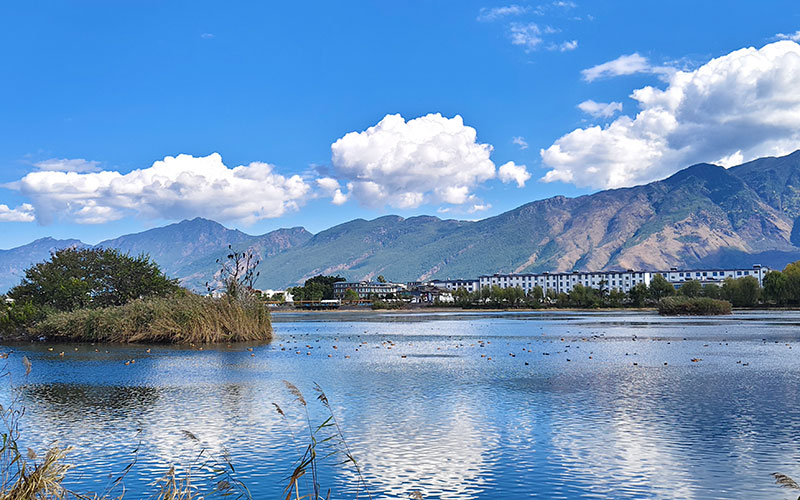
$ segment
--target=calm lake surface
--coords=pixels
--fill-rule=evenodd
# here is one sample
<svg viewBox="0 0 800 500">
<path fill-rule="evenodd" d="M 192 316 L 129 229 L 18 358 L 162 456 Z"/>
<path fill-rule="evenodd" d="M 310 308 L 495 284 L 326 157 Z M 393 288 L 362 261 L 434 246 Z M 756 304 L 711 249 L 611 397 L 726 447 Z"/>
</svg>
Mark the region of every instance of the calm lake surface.
<svg viewBox="0 0 800 500">
<path fill-rule="evenodd" d="M 4 403 L 17 393 L 27 410 L 21 425 L 26 445 L 39 449 L 52 440 L 75 447 L 70 485 L 81 491 L 99 491 L 134 458 L 132 452 L 141 441 L 136 463 L 126 478 L 127 498 L 148 498 L 152 482 L 172 463 L 191 463 L 199 448 L 182 431 L 193 432 L 215 454 L 226 448 L 239 475 L 257 499 L 279 498 L 294 462 L 302 453 L 303 413 L 281 380 L 291 381 L 306 395 L 315 424 L 326 417 L 313 389 L 315 381 L 325 390 L 353 453 L 358 460 L 374 498 L 406 498 L 417 490 L 427 499 L 603 498 L 794 499 L 798 494 L 777 488 L 769 473 L 781 472 L 800 480 L 800 315 L 796 312 L 750 312 L 722 318 L 665 318 L 643 313 L 461 313 L 400 314 L 342 313 L 275 314 L 276 339 L 269 345 L 194 349 L 162 346 L 127 346 L 46 343 L 6 346 L 14 391 L 4 381 L 0 395 Z M 319 482 L 337 498 L 355 497 L 354 472 L 339 459 L 324 462 Z M 34 371 L 25 379 L 21 356 L 30 358 Z M 288 416 L 284 421 L 272 405 L 277 402 Z"/>
</svg>

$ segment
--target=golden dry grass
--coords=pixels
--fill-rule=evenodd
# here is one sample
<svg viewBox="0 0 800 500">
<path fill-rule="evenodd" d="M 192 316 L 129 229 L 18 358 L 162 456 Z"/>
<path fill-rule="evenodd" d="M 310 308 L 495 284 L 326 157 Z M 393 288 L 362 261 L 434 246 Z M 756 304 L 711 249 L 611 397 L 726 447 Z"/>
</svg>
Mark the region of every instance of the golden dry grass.
<svg viewBox="0 0 800 500">
<path fill-rule="evenodd" d="M 51 314 L 36 325 L 34 334 L 56 339 L 96 342 L 116 342 L 191 343 L 198 344 L 245 341 L 266 341 L 272 337 L 271 317 L 266 305 L 254 298 L 239 299 L 203 297 L 187 293 L 165 298 L 138 299 L 122 306 L 94 309 L 86 309 Z"/>
</svg>

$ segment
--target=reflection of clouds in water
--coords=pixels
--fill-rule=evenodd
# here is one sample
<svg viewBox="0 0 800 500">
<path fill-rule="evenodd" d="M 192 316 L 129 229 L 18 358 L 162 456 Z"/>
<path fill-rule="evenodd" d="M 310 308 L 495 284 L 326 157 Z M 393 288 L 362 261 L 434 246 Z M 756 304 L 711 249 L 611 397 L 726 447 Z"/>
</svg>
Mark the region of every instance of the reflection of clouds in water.
<svg viewBox="0 0 800 500">
<path fill-rule="evenodd" d="M 411 492 L 419 490 L 425 498 L 434 497 L 444 499 L 466 499 L 478 497 L 491 480 L 491 472 L 495 464 L 491 452 L 497 449 L 499 438 L 476 408 L 465 401 L 452 401 L 442 398 L 442 405 L 424 407 L 410 405 L 400 415 L 386 414 L 375 411 L 368 412 L 360 422 L 360 430 L 348 439 L 373 494 L 380 491 L 387 498 L 408 498 Z M 345 466 L 343 473 L 352 485 L 356 480 L 350 467 Z"/>
</svg>

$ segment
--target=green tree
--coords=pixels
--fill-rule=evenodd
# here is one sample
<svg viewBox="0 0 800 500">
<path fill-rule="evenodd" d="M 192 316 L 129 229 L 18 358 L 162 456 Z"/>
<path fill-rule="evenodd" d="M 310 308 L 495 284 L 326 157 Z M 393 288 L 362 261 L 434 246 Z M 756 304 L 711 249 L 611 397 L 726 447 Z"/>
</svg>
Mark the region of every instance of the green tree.
<svg viewBox="0 0 800 500">
<path fill-rule="evenodd" d="M 607 304 L 611 307 L 616 307 L 614 308 L 622 307 L 625 300 L 625 293 L 617 289 L 612 289 L 609 293 L 607 299 Z"/>
<path fill-rule="evenodd" d="M 456 303 L 463 305 L 469 305 L 472 301 L 472 294 L 462 287 L 458 287 L 452 294 Z"/>
<path fill-rule="evenodd" d="M 677 292 L 679 296 L 680 295 L 687 297 L 698 297 L 702 295 L 703 291 L 703 286 L 700 281 L 696 280 L 690 280 L 683 283 Z"/>
<path fill-rule="evenodd" d="M 628 295 L 630 299 L 631 304 L 635 307 L 644 307 L 648 297 L 649 297 L 649 291 L 647 285 L 644 283 L 638 283 L 632 287 Z"/>
<path fill-rule="evenodd" d="M 30 303 L 38 307 L 52 308 L 61 311 L 71 311 L 79 308 L 117 306 L 138 298 L 170 295 L 180 289 L 176 280 L 167 278 L 148 256 L 132 257 L 115 249 L 87 249 L 69 248 L 54 252 L 48 261 L 36 264 L 25 271 L 25 276 L 20 284 L 10 290 L 8 294 L 18 304 Z"/>
<path fill-rule="evenodd" d="M 334 283 L 346 281 L 342 276 L 330 276 L 318 275 L 307 280 L 304 284 L 306 300 L 314 300 L 333 299 L 333 285 Z"/>
<path fill-rule="evenodd" d="M 515 307 L 519 306 L 524 300 L 525 296 L 525 292 L 519 287 L 509 287 L 504 290 L 504 299 L 510 306 Z"/>
<path fill-rule="evenodd" d="M 786 295 L 788 303 L 795 304 L 800 303 L 800 261 L 788 264 L 781 273 L 786 277 Z"/>
<path fill-rule="evenodd" d="M 764 299 L 779 305 L 783 305 L 788 303 L 790 299 L 788 279 L 787 276 L 779 271 L 770 271 L 763 277 L 763 291 Z"/>
<path fill-rule="evenodd" d="M 722 286 L 721 293 L 722 297 L 729 301 L 734 307 L 752 307 L 756 305 L 760 297 L 760 289 L 757 278 L 750 276 L 736 279 L 732 278 L 726 278 Z"/>
<path fill-rule="evenodd" d="M 652 278 L 649 286 L 650 298 L 657 303 L 661 298 L 674 295 L 675 293 L 675 288 L 662 274 L 655 274 Z"/>
<path fill-rule="evenodd" d="M 707 284 L 703 286 L 702 296 L 713 299 L 720 299 L 722 295 L 721 292 L 721 287 L 715 284 Z"/>
<path fill-rule="evenodd" d="M 347 288 L 344 294 L 344 300 L 349 301 L 357 301 L 359 300 L 359 296 L 357 292 L 350 288 Z"/>
<path fill-rule="evenodd" d="M 580 284 L 576 284 L 569 293 L 569 304 L 573 307 L 588 308 L 596 306 L 597 299 L 597 295 L 599 292 L 589 287 L 586 287 Z"/>
<path fill-rule="evenodd" d="M 382 275 L 380 275 L 377 277 L 377 281 L 380 283 L 387 283 L 387 282 L 386 278 Z"/>
</svg>

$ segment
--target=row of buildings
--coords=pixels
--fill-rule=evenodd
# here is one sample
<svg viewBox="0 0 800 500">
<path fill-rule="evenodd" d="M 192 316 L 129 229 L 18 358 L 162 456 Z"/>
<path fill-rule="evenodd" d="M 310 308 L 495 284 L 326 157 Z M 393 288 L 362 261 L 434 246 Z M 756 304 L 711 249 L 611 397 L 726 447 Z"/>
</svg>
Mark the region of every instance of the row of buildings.
<svg viewBox="0 0 800 500">
<path fill-rule="evenodd" d="M 705 285 L 710 284 L 721 285 L 726 278 L 739 278 L 751 276 L 758 280 L 759 285 L 763 285 L 764 276 L 770 269 L 760 265 L 755 265 L 751 268 L 723 269 L 704 269 L 682 270 L 673 268 L 668 271 L 637 271 L 633 270 L 596 272 L 520 273 L 482 275 L 475 279 L 433 280 L 429 282 L 411 282 L 404 284 L 366 281 L 354 282 L 339 282 L 334 284 L 334 298 L 343 299 L 347 290 L 352 290 L 362 298 L 394 296 L 402 295 L 425 302 L 425 298 L 444 292 L 445 293 L 461 289 L 471 292 L 494 286 L 502 288 L 511 288 L 518 287 L 527 293 L 538 286 L 545 292 L 568 293 L 578 284 L 591 288 L 629 292 L 636 284 L 643 283 L 648 286 L 655 275 L 660 274 L 678 289 L 685 281 L 696 280 Z"/>
</svg>

